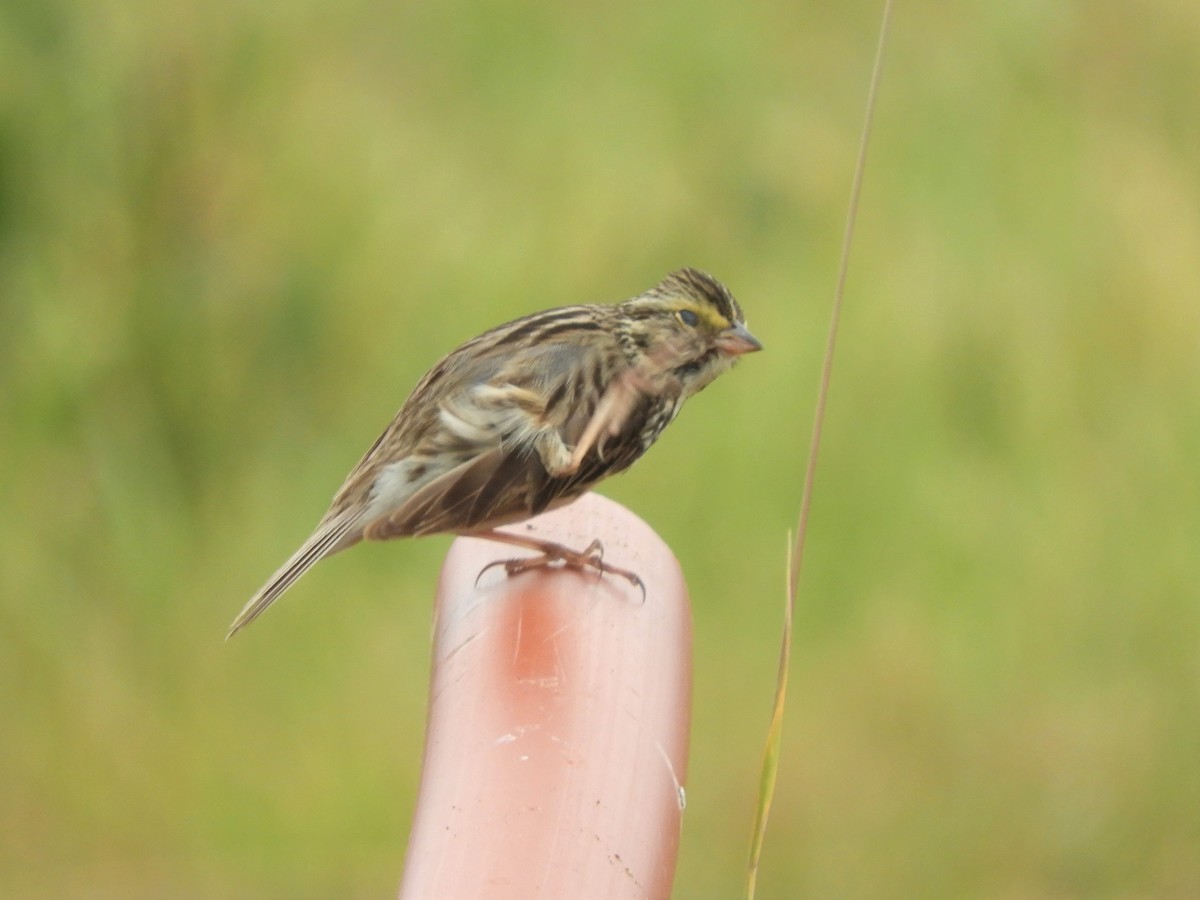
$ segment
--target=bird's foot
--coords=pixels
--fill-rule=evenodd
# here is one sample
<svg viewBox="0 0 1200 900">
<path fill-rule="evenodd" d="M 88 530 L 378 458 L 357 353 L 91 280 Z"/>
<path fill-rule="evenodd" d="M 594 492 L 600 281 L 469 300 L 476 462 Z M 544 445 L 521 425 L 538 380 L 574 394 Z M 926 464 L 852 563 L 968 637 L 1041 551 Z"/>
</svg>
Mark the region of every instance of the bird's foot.
<svg viewBox="0 0 1200 900">
<path fill-rule="evenodd" d="M 592 569 L 599 575 L 610 574 L 624 578 L 641 591 L 644 601 L 646 593 L 644 582 L 635 572 L 603 562 L 603 544 L 596 538 L 583 551 L 577 551 L 558 543 L 502 532 L 490 532 L 476 535 L 483 538 L 530 548 L 540 552 L 540 556 L 496 560 L 483 568 L 477 577 L 476 584 L 486 571 L 502 565 L 509 577 L 559 564 L 563 567 L 581 570 Z"/>
</svg>

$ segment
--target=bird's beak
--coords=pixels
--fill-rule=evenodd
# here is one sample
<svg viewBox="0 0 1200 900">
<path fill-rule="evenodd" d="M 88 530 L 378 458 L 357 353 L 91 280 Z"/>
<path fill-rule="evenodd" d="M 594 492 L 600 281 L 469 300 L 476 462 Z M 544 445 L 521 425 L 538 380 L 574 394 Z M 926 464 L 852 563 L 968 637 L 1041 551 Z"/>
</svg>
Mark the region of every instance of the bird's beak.
<svg viewBox="0 0 1200 900">
<path fill-rule="evenodd" d="M 729 355 L 736 356 L 746 353 L 759 351 L 763 349 L 762 345 L 746 328 L 743 324 L 735 324 L 734 326 L 720 333 L 715 342 L 718 349 Z"/>
</svg>

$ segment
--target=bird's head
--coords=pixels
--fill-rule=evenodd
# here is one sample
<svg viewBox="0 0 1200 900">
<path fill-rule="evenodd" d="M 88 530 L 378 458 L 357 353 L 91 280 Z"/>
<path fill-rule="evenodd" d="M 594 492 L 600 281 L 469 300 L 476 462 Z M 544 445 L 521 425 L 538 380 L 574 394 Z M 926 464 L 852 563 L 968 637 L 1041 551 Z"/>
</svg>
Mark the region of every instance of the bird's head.
<svg viewBox="0 0 1200 900">
<path fill-rule="evenodd" d="M 762 350 L 762 345 L 747 329 L 741 308 L 729 290 L 712 276 L 692 268 L 684 268 L 670 274 L 647 292 L 621 304 L 619 320 L 620 338 L 631 361 L 646 377 L 678 379 L 685 397 L 698 392 L 731 367 L 742 354 Z"/>
</svg>

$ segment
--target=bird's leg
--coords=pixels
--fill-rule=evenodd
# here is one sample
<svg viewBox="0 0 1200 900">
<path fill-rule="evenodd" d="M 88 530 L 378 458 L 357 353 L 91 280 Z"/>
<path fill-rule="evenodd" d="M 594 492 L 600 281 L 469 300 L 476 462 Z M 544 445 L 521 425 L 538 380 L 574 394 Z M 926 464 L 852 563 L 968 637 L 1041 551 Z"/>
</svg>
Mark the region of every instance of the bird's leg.
<svg viewBox="0 0 1200 900">
<path fill-rule="evenodd" d="M 546 427 L 537 433 L 533 441 L 533 445 L 547 473 L 553 477 L 558 478 L 570 476 L 577 471 L 582 457 L 575 459 L 570 448 L 567 447 L 557 429 L 553 427 Z"/>
<path fill-rule="evenodd" d="M 564 566 L 579 569 L 591 568 L 602 574 L 607 573 L 621 576 L 640 589 L 645 599 L 645 584 L 635 572 L 608 564 L 603 561 L 603 547 L 598 539 L 594 540 L 582 551 L 577 551 L 558 543 L 537 538 L 494 529 L 475 533 L 469 536 L 527 548 L 538 551 L 543 555 L 536 557 L 499 560 L 489 564 L 480 571 L 479 576 L 494 566 L 503 566 L 509 576 L 545 567 L 560 561 Z"/>
<path fill-rule="evenodd" d="M 637 369 L 628 369 L 615 377 L 600 400 L 573 448 L 567 446 L 557 428 L 549 425 L 538 432 L 532 442 L 548 474 L 557 479 L 576 474 L 586 455 L 595 448 L 597 457 L 602 459 L 603 444 L 610 438 L 619 434 L 642 395 L 655 392 L 655 385 Z"/>
<path fill-rule="evenodd" d="M 628 370 L 614 380 L 601 399 L 586 426 L 570 457 L 571 469 L 577 469 L 589 451 L 596 445 L 598 457 L 607 439 L 620 433 L 636 403 L 643 385 L 634 370 Z"/>
</svg>

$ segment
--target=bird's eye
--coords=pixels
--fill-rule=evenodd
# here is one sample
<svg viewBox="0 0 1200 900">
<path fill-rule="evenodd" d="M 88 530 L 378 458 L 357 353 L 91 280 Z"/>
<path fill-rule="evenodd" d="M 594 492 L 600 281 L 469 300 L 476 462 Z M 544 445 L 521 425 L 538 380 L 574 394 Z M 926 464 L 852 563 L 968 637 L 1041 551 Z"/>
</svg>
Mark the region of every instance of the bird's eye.
<svg viewBox="0 0 1200 900">
<path fill-rule="evenodd" d="M 678 319 L 685 325 L 693 328 L 699 324 L 699 316 L 693 311 L 689 309 L 682 309 L 677 312 Z"/>
</svg>

